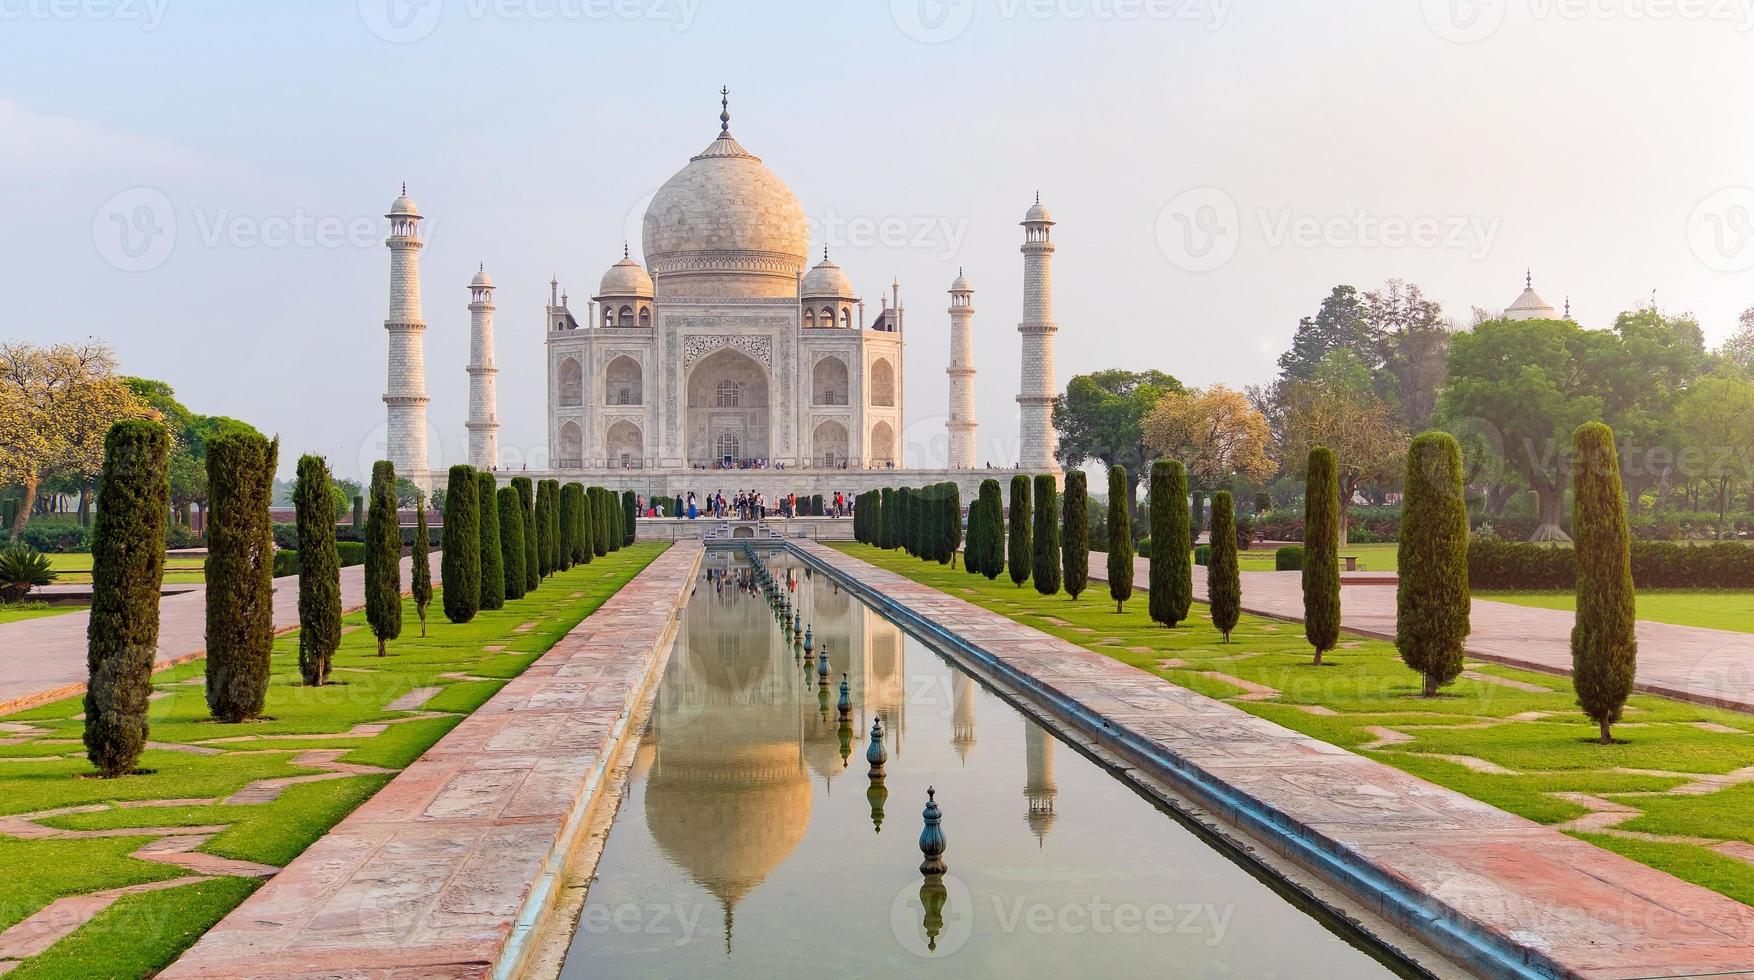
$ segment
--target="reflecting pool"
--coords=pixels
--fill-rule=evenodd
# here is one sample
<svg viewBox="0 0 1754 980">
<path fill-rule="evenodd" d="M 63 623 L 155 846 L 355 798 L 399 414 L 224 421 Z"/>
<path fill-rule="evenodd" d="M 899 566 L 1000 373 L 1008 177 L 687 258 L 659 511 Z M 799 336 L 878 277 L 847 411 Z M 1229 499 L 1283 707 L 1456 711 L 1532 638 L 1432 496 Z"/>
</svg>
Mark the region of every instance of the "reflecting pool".
<svg viewBox="0 0 1754 980">
<path fill-rule="evenodd" d="M 658 692 L 656 704 L 562 972 L 566 977 L 835 976 L 1118 976 L 1360 978 L 1396 972 L 1249 873 L 1093 761 L 1064 744 L 966 674 L 820 575 L 776 557 L 768 565 L 809 630 L 811 653 L 829 657 L 828 684 L 752 582 L 748 565 L 724 553 L 710 553 Z M 922 877 L 920 840 L 928 787 L 935 788 L 947 842 L 944 876 Z M 869 779 L 866 752 L 878 717 L 887 758 L 883 779 Z M 838 704 L 844 674 L 850 707 L 843 722 Z"/>
</svg>

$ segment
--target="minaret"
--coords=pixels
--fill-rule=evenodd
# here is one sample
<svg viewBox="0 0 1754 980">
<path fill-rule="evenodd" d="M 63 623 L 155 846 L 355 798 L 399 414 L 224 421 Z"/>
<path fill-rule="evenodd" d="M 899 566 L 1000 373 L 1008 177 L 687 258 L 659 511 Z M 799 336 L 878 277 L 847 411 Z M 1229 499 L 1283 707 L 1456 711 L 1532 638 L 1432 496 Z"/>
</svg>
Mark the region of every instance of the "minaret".
<svg viewBox="0 0 1754 980">
<path fill-rule="evenodd" d="M 1019 469 L 1057 474 L 1061 470 L 1055 456 L 1057 440 L 1051 417 L 1053 403 L 1058 393 L 1055 379 L 1054 338 L 1058 328 L 1053 319 L 1052 276 L 1051 263 L 1054 250 L 1050 229 L 1055 223 L 1037 195 L 1022 224 L 1027 234 L 1022 250 L 1025 257 L 1025 291 L 1022 320 L 1019 326 L 1022 351 L 1019 432 Z"/>
<path fill-rule="evenodd" d="M 949 376 L 948 439 L 948 466 L 953 469 L 973 469 L 976 465 L 976 432 L 978 425 L 975 418 L 973 385 L 975 373 L 972 344 L 973 288 L 960 269 L 959 274 L 950 287 L 951 353 L 947 372 Z"/>
<path fill-rule="evenodd" d="M 395 200 L 389 213 L 390 233 L 386 243 L 392 256 L 389 310 L 385 325 L 388 335 L 388 385 L 384 398 L 387 408 L 386 456 L 394 465 L 398 476 L 406 477 L 424 489 L 430 489 L 427 431 L 427 396 L 424 371 L 424 331 L 419 273 L 419 253 L 423 246 L 419 236 L 420 215 L 414 202 L 407 196 L 405 183 L 402 195 Z"/>
<path fill-rule="evenodd" d="M 1053 739 L 1040 724 L 1025 719 L 1026 777 L 1025 794 L 1027 802 L 1026 822 L 1041 844 L 1054 822 L 1054 803 L 1057 791 L 1054 773 Z"/>
<path fill-rule="evenodd" d="M 470 284 L 471 335 L 469 418 L 467 424 L 469 435 L 469 465 L 484 471 L 496 470 L 499 458 L 497 408 L 497 368 L 495 362 L 493 327 L 494 302 L 493 298 L 494 284 L 482 265 Z"/>
</svg>

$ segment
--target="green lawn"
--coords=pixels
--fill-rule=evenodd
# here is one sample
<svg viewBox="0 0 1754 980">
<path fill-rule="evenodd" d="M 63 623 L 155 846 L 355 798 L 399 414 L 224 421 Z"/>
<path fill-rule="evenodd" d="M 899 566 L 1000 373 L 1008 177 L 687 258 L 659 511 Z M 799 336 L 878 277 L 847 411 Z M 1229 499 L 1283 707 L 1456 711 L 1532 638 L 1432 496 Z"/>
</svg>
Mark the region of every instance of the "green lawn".
<svg viewBox="0 0 1754 980">
<path fill-rule="evenodd" d="M 1395 572 L 1398 568 L 1398 544 L 1388 543 L 1348 545 L 1340 549 L 1340 556 L 1355 556 L 1359 559 L 1358 566 L 1360 571 L 1381 572 Z M 1275 553 L 1277 548 L 1257 544 L 1248 551 L 1238 551 L 1239 567 L 1240 571 L 1274 571 Z"/>
<path fill-rule="evenodd" d="M 1748 633 L 1754 633 L 1754 590 L 1680 590 L 1650 589 L 1637 592 L 1637 616 L 1643 620 Z M 1559 610 L 1575 611 L 1576 596 L 1573 590 L 1555 591 L 1514 591 L 1474 592 L 1475 597 L 1526 606 Z"/>
<path fill-rule="evenodd" d="M 1696 779 L 1754 766 L 1754 717 L 1641 694 L 1631 698 L 1612 747 L 1593 743 L 1593 726 L 1580 714 L 1568 679 L 1474 662 L 1465 676 L 1434 700 L 1419 697 L 1419 678 L 1402 664 L 1392 643 L 1348 636 L 1323 668 L 1313 667 L 1300 625 L 1244 615 L 1230 645 L 1210 625 L 1204 605 L 1195 605 L 1193 621 L 1171 630 L 1149 621 L 1145 593 L 1137 592 L 1123 614 L 1116 614 L 1105 584 L 1096 582 L 1079 601 L 1016 587 L 1003 575 L 996 581 L 861 545 L 835 545 L 850 554 L 1321 740 L 1340 745 L 1493 805 L 1546 824 L 1564 824 L 1590 811 L 1564 794 L 1584 793 L 1632 808 L 1625 822 L 1604 832 L 1574 835 L 1744 902 L 1754 903 L 1754 867 L 1698 842 L 1754 840 L 1754 782 L 1723 787 L 1699 784 Z M 1238 679 L 1278 692 L 1266 700 L 1244 701 Z M 1614 830 L 1658 836 L 1656 840 L 1614 835 Z"/>
<path fill-rule="evenodd" d="M 55 584 L 90 584 L 93 558 L 89 552 L 48 554 L 51 566 L 58 574 Z M 179 557 L 167 558 L 163 582 L 167 584 L 199 584 L 204 582 L 204 559 L 197 557 Z"/>
<path fill-rule="evenodd" d="M 52 604 L 34 601 L 17 603 L 0 604 L 0 625 L 26 620 L 46 617 L 79 611 L 89 607 L 83 604 Z"/>
<path fill-rule="evenodd" d="M 272 803 L 228 805 L 220 802 L 256 780 L 316 773 L 295 763 L 306 749 L 345 749 L 340 761 L 400 771 L 520 672 L 668 547 L 645 542 L 548 579 L 535 593 L 459 627 L 443 620 L 441 598 L 429 608 L 429 635 L 423 639 L 412 601 L 405 606 L 403 634 L 380 660 L 362 612 L 348 616 L 331 686 L 313 689 L 299 684 L 296 634 L 275 640 L 267 720 L 233 727 L 208 721 L 200 661 L 155 675 L 151 739 L 156 743 L 194 747 L 195 751 L 148 750 L 140 765 L 150 773 L 113 780 L 93 779 L 81 745 L 80 700 L 66 700 L 0 719 L 34 726 L 18 744 L 0 744 L 0 816 L 91 805 L 92 810 L 39 819 L 39 826 L 81 831 L 143 830 L 136 836 L 28 839 L 0 836 L 0 932 L 61 897 L 185 876 L 182 869 L 129 856 L 165 834 L 157 827 L 224 826 L 198 850 L 234 859 L 282 867 L 393 777 L 390 772 L 293 785 Z M 146 976 L 164 967 L 255 888 L 255 879 L 227 878 L 128 896 L 42 954 L 17 965 L 6 977 Z M 387 711 L 389 703 L 419 686 L 442 689 L 418 712 Z M 351 734 L 358 725 L 391 722 L 379 733 Z"/>
</svg>

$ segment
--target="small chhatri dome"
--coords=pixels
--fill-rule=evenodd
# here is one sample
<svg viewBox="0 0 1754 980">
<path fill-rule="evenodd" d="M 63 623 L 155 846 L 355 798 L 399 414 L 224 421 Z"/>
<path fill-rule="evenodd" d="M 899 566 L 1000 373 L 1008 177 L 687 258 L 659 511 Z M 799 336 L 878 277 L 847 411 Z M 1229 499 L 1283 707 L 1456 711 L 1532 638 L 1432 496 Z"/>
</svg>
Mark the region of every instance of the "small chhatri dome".
<svg viewBox="0 0 1754 980">
<path fill-rule="evenodd" d="M 960 267 L 959 272 L 957 277 L 950 286 L 950 292 L 973 292 L 973 286 L 964 274 Z"/>
<path fill-rule="evenodd" d="M 1555 319 L 1556 310 L 1532 289 L 1532 269 L 1525 276 L 1525 288 L 1514 303 L 1504 311 L 1504 318 L 1510 320 Z"/>
<path fill-rule="evenodd" d="M 1054 223 L 1050 213 L 1041 203 L 1039 191 L 1037 192 L 1035 202 L 1027 212 L 1023 224 L 1044 223 L 1050 224 Z"/>
<path fill-rule="evenodd" d="M 405 181 L 400 195 L 392 204 L 388 216 L 410 216 L 419 217 L 419 212 L 415 203 L 407 194 Z"/>
<path fill-rule="evenodd" d="M 602 278 L 599 290 L 599 296 L 650 298 L 654 295 L 653 281 L 642 266 L 628 255 L 624 245 L 624 258 L 611 267 Z"/>
<path fill-rule="evenodd" d="M 490 276 L 484 272 L 484 262 L 479 268 L 477 273 L 471 281 L 471 287 L 484 288 L 493 288 L 494 284 Z"/>
<path fill-rule="evenodd" d="M 804 278 L 802 295 L 806 298 L 856 299 L 849 279 L 841 268 L 828 259 L 826 248 L 822 262 L 815 266 Z"/>
</svg>

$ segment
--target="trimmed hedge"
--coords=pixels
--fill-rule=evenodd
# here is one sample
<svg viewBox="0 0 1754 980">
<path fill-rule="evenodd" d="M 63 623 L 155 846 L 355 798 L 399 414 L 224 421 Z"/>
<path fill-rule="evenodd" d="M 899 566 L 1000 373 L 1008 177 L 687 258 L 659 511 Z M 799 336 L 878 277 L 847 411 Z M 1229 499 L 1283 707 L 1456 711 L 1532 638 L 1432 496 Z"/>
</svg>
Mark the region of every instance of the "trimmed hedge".
<svg viewBox="0 0 1754 980">
<path fill-rule="evenodd" d="M 1633 583 L 1638 589 L 1754 589 L 1754 546 L 1737 542 L 1691 543 L 1660 541 L 1632 541 L 1630 548 Z M 1572 548 L 1523 542 L 1507 542 L 1474 537 L 1468 549 L 1469 577 L 1472 588 L 1492 590 L 1568 590 L 1576 587 L 1576 554 Z"/>
<path fill-rule="evenodd" d="M 1275 571 L 1300 571 L 1304 568 L 1306 553 L 1302 546 L 1284 546 L 1275 551 Z"/>
</svg>

